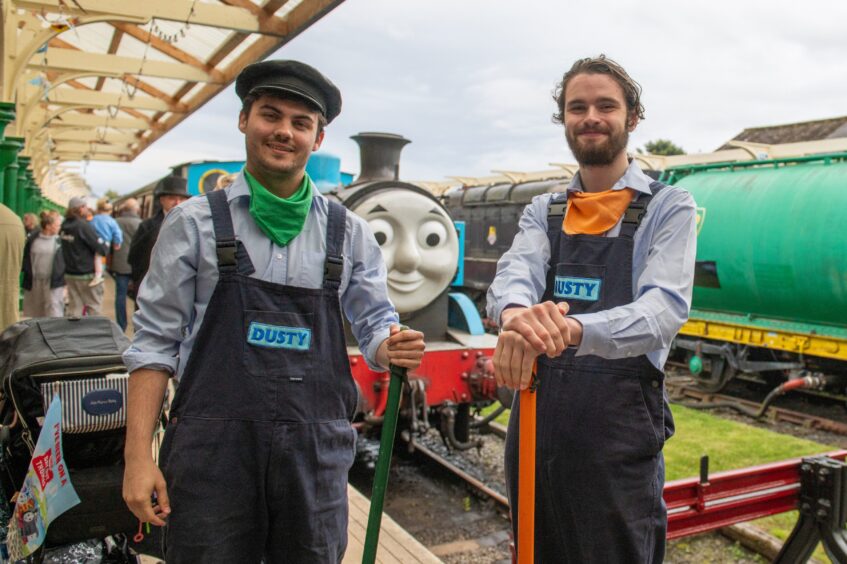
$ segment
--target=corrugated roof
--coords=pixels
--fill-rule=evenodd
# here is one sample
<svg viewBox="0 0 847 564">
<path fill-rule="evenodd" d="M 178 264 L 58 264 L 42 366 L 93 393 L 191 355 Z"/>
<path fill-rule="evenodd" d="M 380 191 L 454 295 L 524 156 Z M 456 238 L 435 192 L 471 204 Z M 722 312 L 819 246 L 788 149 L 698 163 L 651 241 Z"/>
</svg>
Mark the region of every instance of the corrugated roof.
<svg viewBox="0 0 847 564">
<path fill-rule="evenodd" d="M 2 47 L 2 100 L 16 103 L 16 121 L 7 128 L 6 135 L 26 138 L 24 153 L 33 157 L 33 173 L 40 183 L 63 162 L 85 160 L 129 161 L 231 83 L 243 66 L 266 57 L 344 0 L 6 0 L 2 1 L 4 33 L 7 39 Z"/>
</svg>

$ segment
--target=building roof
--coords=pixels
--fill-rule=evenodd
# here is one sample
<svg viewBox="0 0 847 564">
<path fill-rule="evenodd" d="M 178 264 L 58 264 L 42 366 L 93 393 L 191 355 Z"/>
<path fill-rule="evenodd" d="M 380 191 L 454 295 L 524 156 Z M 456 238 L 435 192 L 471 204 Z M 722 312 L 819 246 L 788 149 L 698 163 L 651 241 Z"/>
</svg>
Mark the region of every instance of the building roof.
<svg viewBox="0 0 847 564">
<path fill-rule="evenodd" d="M 847 138 L 847 116 L 772 126 L 746 128 L 730 141 L 739 141 L 770 145 L 803 142 L 840 138 Z M 735 146 L 727 142 L 718 149 L 719 151 L 733 149 Z"/>
<path fill-rule="evenodd" d="M 40 184 L 65 161 L 131 161 L 145 149 L 230 84 L 245 65 L 263 59 L 344 1 L 340 0 L 5 0 L 2 4 L 4 42 L 0 46 L 2 69 L 0 101 L 16 103 L 16 121 L 6 128 L 6 135 L 26 138 L 23 154 L 32 157 L 33 175 Z"/>
</svg>

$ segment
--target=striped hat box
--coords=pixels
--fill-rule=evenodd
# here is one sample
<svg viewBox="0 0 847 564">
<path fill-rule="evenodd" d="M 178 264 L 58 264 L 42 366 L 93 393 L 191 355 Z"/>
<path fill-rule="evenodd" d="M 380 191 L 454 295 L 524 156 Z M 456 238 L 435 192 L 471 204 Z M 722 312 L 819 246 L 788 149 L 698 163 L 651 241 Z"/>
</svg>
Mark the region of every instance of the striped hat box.
<svg viewBox="0 0 847 564">
<path fill-rule="evenodd" d="M 67 433 L 87 433 L 122 428 L 126 423 L 126 400 L 129 374 L 110 374 L 105 377 L 44 383 L 40 386 L 46 412 L 54 394 L 58 393 L 63 405 L 62 414 L 62 432 Z"/>
</svg>

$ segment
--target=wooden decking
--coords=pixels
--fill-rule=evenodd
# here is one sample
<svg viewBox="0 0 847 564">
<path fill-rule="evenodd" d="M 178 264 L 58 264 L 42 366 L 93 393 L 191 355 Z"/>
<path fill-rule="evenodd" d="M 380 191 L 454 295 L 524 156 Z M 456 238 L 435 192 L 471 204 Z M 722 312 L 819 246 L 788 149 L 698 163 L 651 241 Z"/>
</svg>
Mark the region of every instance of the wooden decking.
<svg viewBox="0 0 847 564">
<path fill-rule="evenodd" d="M 440 563 L 441 561 L 386 514 L 383 514 L 376 561 L 385 564 L 412 564 L 419 563 L 423 564 Z M 349 506 L 349 526 L 347 551 L 343 560 L 343 564 L 356 564 L 361 562 L 364 546 L 370 504 L 368 499 L 352 487 L 348 486 Z"/>
</svg>

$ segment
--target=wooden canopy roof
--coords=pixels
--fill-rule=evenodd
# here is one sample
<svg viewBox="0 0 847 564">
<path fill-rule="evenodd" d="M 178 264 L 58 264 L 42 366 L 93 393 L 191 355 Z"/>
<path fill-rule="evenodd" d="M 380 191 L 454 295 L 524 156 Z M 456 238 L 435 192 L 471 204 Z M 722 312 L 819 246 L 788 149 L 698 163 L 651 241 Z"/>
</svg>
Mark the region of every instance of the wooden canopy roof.
<svg viewBox="0 0 847 564">
<path fill-rule="evenodd" d="M 64 161 L 132 161 L 137 155 L 231 83 L 245 65 L 264 58 L 344 1 L 341 0 L 6 0 L 2 1 L 2 100 L 16 104 L 16 121 L 9 125 L 5 135 L 26 138 L 23 154 L 32 157 L 33 173 L 40 185 L 50 178 L 62 177 Z"/>
</svg>

